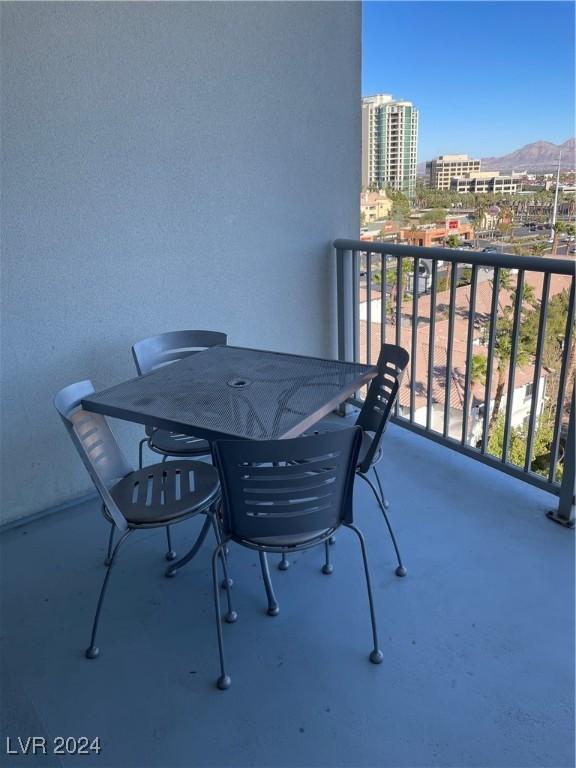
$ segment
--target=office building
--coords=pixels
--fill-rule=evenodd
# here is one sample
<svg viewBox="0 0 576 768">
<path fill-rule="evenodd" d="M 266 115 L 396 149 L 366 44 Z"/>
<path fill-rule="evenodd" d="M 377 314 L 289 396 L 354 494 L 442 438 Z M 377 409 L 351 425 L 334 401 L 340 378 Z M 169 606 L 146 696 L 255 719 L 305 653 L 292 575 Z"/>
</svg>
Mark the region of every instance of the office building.
<svg viewBox="0 0 576 768">
<path fill-rule="evenodd" d="M 452 155 L 442 155 L 426 163 L 426 180 L 427 186 L 433 189 L 444 190 L 449 190 L 451 187 L 451 180 L 455 177 L 460 177 L 470 173 L 478 173 L 481 169 L 481 163 L 480 159 L 472 159 L 466 154 L 454 154 Z"/>
<path fill-rule="evenodd" d="M 464 174 L 459 177 L 453 177 L 450 182 L 450 190 L 460 193 L 484 194 L 488 193 L 499 194 L 513 194 L 517 192 L 518 188 L 517 178 L 511 176 L 501 175 L 497 172 L 482 172 L 471 174 Z"/>
</svg>

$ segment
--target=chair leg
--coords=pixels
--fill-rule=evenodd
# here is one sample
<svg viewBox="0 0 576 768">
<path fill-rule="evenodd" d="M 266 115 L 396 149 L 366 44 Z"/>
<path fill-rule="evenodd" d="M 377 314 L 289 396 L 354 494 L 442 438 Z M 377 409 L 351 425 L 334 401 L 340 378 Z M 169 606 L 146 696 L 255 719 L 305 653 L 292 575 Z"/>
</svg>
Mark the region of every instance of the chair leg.
<svg viewBox="0 0 576 768">
<path fill-rule="evenodd" d="M 167 551 L 165 555 L 165 559 L 169 561 L 173 561 L 177 557 L 176 552 L 172 549 L 171 534 L 171 530 L 169 524 L 166 528 L 167 546 Z"/>
<path fill-rule="evenodd" d="M 147 437 L 143 439 L 142 439 L 139 444 L 139 469 L 143 469 L 143 449 L 144 445 L 148 442 L 148 438 Z"/>
<path fill-rule="evenodd" d="M 278 570 L 284 571 L 288 570 L 290 566 L 290 563 L 286 557 L 286 553 L 282 551 L 281 559 L 278 565 Z M 268 582 L 266 582 L 266 578 L 264 583 L 270 583 L 270 579 L 268 574 Z M 273 466 L 277 467 L 280 464 L 276 463 L 273 463 Z M 266 562 L 266 567 L 268 570 L 267 560 Z M 275 613 L 270 615 L 276 615 Z M 268 586 L 267 589 L 268 592 Z"/>
<path fill-rule="evenodd" d="M 114 523 L 111 523 L 109 538 L 108 543 L 107 554 L 104 563 L 107 566 L 109 566 L 111 561 L 111 556 L 114 539 L 115 531 L 116 528 Z"/>
<path fill-rule="evenodd" d="M 165 573 L 165 576 L 170 577 L 174 576 L 180 569 L 194 558 L 200 549 L 210 529 L 211 525 L 210 515 L 208 515 L 198 536 L 197 539 L 192 548 L 187 554 L 173 565 L 168 568 Z"/>
<path fill-rule="evenodd" d="M 90 645 L 85 653 L 86 658 L 93 659 L 97 657 L 100 653 L 99 649 L 95 644 L 101 610 L 113 565 L 120 547 L 132 531 L 134 529 L 127 529 L 122 535 L 115 546 L 111 556 L 101 589 L 94 619 L 91 637 Z"/>
<path fill-rule="evenodd" d="M 330 551 L 329 540 L 324 541 L 325 553 L 325 563 L 322 567 L 322 573 L 328 575 L 332 573 L 334 569 L 332 564 L 330 562 Z"/>
<path fill-rule="evenodd" d="M 380 478 L 375 465 L 372 468 L 377 481 L 378 487 L 380 492 L 380 496 L 384 507 L 387 511 L 389 508 L 389 502 L 384 495 L 382 486 Z"/>
<path fill-rule="evenodd" d="M 222 539 L 220 528 L 215 514 L 211 514 L 210 517 L 216 540 L 218 544 L 223 544 L 222 550 L 220 554 L 224 574 L 224 578 L 221 583 L 221 588 L 228 590 L 232 587 L 234 583 L 233 579 L 229 576 L 228 569 L 228 555 L 229 551 Z"/>
<path fill-rule="evenodd" d="M 277 616 L 279 613 L 279 606 L 275 596 L 270 576 L 269 568 L 266 553 L 262 551 L 259 551 L 259 557 L 263 580 L 267 596 L 268 604 L 267 612 L 269 616 Z"/>
<path fill-rule="evenodd" d="M 364 567 L 367 590 L 368 594 L 371 620 L 373 640 L 373 648 L 369 657 L 371 662 L 375 664 L 380 664 L 383 659 L 383 655 L 379 647 L 377 632 L 376 619 L 369 570 L 366 549 L 364 539 L 361 531 L 352 524 L 347 523 L 346 526 L 355 532 L 359 540 L 361 548 Z"/>
<path fill-rule="evenodd" d="M 212 558 L 212 568 L 213 590 L 219 650 L 220 666 L 220 677 L 218 678 L 217 685 L 220 690 L 225 690 L 231 686 L 231 677 L 225 673 L 225 663 L 221 617 L 218 577 L 217 567 L 218 559 L 222 550 L 223 546 L 220 542 L 214 551 Z"/>
<path fill-rule="evenodd" d="M 403 578 L 407 573 L 407 569 L 403 565 L 399 549 L 394 533 L 383 503 L 379 493 L 375 486 L 367 476 L 361 473 L 358 473 L 359 477 L 366 481 L 372 490 L 373 493 L 381 510 L 388 528 L 396 554 L 398 562 L 398 565 L 395 571 L 396 575 Z"/>
</svg>

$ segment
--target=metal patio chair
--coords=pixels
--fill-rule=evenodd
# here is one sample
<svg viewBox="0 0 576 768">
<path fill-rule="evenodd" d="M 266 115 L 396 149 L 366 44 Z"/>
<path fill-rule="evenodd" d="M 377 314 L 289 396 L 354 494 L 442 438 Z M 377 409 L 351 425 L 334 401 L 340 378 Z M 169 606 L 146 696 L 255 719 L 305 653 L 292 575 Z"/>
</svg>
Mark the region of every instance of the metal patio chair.
<svg viewBox="0 0 576 768">
<path fill-rule="evenodd" d="M 216 441 L 212 448 L 222 487 L 222 540 L 218 542 L 212 558 L 213 585 L 220 659 L 220 676 L 216 684 L 223 690 L 230 686 L 232 680 L 226 671 L 222 633 L 217 565 L 218 558 L 230 541 L 258 552 L 267 595 L 269 615 L 278 615 L 279 609 L 270 579 L 266 553 L 293 552 L 324 544 L 327 565 L 329 561 L 328 539 L 342 524 L 353 531 L 359 540 L 362 553 L 372 626 L 373 648 L 369 657 L 374 664 L 381 663 L 383 656 L 378 646 L 375 614 L 365 545 L 362 533 L 353 523 L 353 489 L 356 463 L 362 437 L 360 428 L 354 428 L 313 436 L 271 441 Z"/>
<path fill-rule="evenodd" d="M 132 345 L 132 353 L 139 375 L 144 375 L 158 368 L 172 363 L 213 346 L 227 344 L 227 335 L 221 332 L 200 330 L 183 330 L 165 333 L 144 339 Z M 139 467 L 143 465 L 143 447 L 147 444 L 150 450 L 164 456 L 164 460 L 169 457 L 185 458 L 210 454 L 210 444 L 205 440 L 189 435 L 146 426 L 146 437 L 139 443 Z"/>
<path fill-rule="evenodd" d="M 99 654 L 96 638 L 101 610 L 112 569 L 121 544 L 136 530 L 169 526 L 199 514 L 206 514 L 206 519 L 197 542 L 199 547 L 212 526 L 218 543 L 221 541 L 217 519 L 217 507 L 220 501 L 220 486 L 216 469 L 205 462 L 186 460 L 155 464 L 135 472 L 123 454 L 104 416 L 86 411 L 81 407 L 81 400 L 96 391 L 88 379 L 67 386 L 56 395 L 54 403 L 71 438 L 101 498 L 104 517 L 111 525 L 106 563 L 107 569 L 100 593 L 94 619 L 90 644 L 85 654 L 88 659 L 95 659 Z M 232 610 L 228 588 L 228 621 L 234 621 L 236 616 Z M 222 561 L 226 583 L 228 579 L 224 553 Z M 121 537 L 114 546 L 114 535 L 117 530 Z"/>
<path fill-rule="evenodd" d="M 146 338 L 134 344 L 132 350 L 135 365 L 140 376 L 189 356 L 212 346 L 227 344 L 227 335 L 221 332 L 201 330 L 183 330 L 169 332 Z M 145 444 L 152 451 L 163 456 L 162 461 L 166 461 L 169 457 L 188 458 L 204 456 L 211 453 L 210 445 L 206 440 L 187 434 L 145 426 L 146 437 L 139 442 L 139 469 L 143 467 L 143 449 Z M 176 553 L 170 546 L 166 556 L 168 560 L 176 560 Z M 170 539 L 170 531 L 167 527 L 167 534 Z"/>
<path fill-rule="evenodd" d="M 407 571 L 403 563 L 398 545 L 387 511 L 389 505 L 384 495 L 381 481 L 376 468 L 383 455 L 381 443 L 395 402 L 404 373 L 409 361 L 409 354 L 403 347 L 391 344 L 383 344 L 377 362 L 378 374 L 370 383 L 365 401 L 354 424 L 362 429 L 362 442 L 355 471 L 370 487 L 383 514 L 397 557 L 398 565 L 395 572 L 398 577 L 406 576 Z M 337 426 L 327 424 L 320 430 L 315 430 L 312 434 L 318 434 L 325 429 L 329 431 L 338 430 Z M 284 556 L 279 565 L 280 570 L 285 570 L 287 566 Z M 372 470 L 376 481 L 376 486 L 367 474 Z M 333 537 L 330 543 L 335 543 Z"/>
</svg>

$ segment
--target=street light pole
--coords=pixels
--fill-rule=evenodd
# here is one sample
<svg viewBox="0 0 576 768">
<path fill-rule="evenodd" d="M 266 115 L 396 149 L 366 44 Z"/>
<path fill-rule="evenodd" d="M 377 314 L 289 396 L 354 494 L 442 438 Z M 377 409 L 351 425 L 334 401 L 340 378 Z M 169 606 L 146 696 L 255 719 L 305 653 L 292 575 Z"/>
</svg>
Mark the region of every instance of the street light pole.
<svg viewBox="0 0 576 768">
<path fill-rule="evenodd" d="M 558 160 L 558 164 L 556 182 L 553 213 L 552 219 L 551 238 L 551 242 L 555 241 L 554 240 L 555 234 L 555 230 L 557 215 L 557 209 L 559 190 L 560 164 L 561 166 L 561 151 L 560 151 Z"/>
</svg>

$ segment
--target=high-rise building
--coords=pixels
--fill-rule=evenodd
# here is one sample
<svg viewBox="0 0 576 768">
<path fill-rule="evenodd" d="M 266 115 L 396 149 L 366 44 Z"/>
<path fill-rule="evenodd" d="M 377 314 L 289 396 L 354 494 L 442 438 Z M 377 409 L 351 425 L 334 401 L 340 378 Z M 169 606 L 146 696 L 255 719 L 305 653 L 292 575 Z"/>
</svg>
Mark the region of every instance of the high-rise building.
<svg viewBox="0 0 576 768">
<path fill-rule="evenodd" d="M 466 154 L 456 154 L 452 155 L 442 155 L 426 163 L 426 176 L 427 184 L 431 189 L 445 190 L 449 190 L 451 186 L 451 179 L 457 177 L 461 177 L 466 174 L 480 172 L 481 162 L 479 159 L 472 159 Z"/>
<path fill-rule="evenodd" d="M 362 184 L 364 188 L 374 185 L 380 188 L 388 188 L 402 192 L 410 197 L 415 194 L 417 155 L 418 125 L 419 114 L 411 102 L 395 99 L 389 94 L 377 94 L 362 99 Z"/>
</svg>

